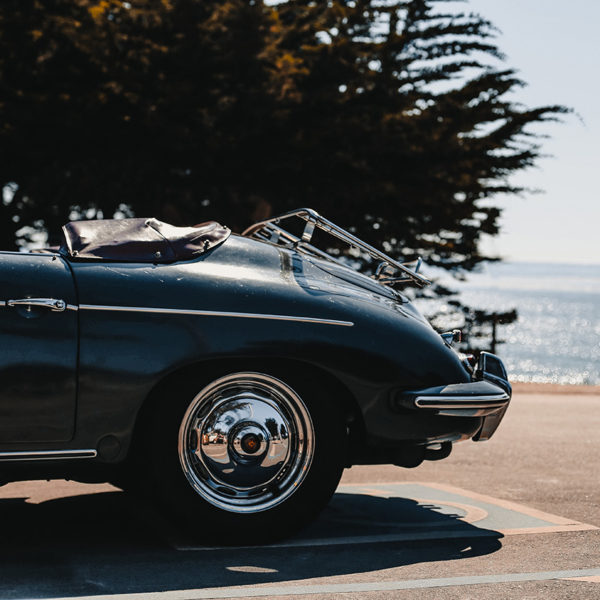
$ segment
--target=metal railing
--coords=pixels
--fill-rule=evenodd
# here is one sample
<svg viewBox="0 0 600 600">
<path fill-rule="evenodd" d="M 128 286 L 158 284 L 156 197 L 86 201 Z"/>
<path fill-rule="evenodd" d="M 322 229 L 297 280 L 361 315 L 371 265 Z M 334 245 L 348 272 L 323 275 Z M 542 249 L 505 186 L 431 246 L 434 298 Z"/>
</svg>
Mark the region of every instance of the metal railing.
<svg viewBox="0 0 600 600">
<path fill-rule="evenodd" d="M 379 263 L 375 270 L 373 278 L 379 282 L 387 285 L 404 284 L 411 283 L 423 288 L 432 282 L 418 273 L 422 261 L 419 257 L 413 270 L 408 266 L 413 263 L 400 263 L 328 220 L 312 209 L 301 208 L 255 224 L 245 230 L 241 235 L 251 237 L 285 247 L 301 250 L 319 258 L 331 261 L 348 267 L 348 264 L 343 262 L 311 243 L 315 229 L 320 229 L 348 245 L 365 253 Z M 300 237 L 294 235 L 281 226 L 282 222 L 295 217 L 305 220 L 304 229 Z"/>
</svg>

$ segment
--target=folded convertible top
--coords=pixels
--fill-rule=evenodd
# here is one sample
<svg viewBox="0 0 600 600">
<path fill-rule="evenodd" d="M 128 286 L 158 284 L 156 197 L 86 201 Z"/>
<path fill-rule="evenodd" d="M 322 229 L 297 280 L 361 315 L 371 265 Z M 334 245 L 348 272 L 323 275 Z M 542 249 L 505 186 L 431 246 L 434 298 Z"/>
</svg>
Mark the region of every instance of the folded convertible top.
<svg viewBox="0 0 600 600">
<path fill-rule="evenodd" d="M 193 259 L 225 241 L 231 232 L 228 228 L 213 221 L 207 222 L 191 227 L 177 227 L 152 218 L 130 218 L 132 219 L 73 221 L 62 227 L 65 240 L 59 251 L 71 259 L 132 262 L 166 263 Z"/>
</svg>

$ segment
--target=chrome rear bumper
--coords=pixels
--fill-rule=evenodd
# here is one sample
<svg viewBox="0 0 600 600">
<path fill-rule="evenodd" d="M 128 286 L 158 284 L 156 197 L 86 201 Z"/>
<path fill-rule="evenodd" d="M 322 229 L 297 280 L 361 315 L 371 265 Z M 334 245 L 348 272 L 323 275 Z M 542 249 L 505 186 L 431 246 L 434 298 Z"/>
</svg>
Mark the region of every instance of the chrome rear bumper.
<svg viewBox="0 0 600 600">
<path fill-rule="evenodd" d="M 476 381 L 468 383 L 441 386 L 403 393 L 399 400 L 400 404 L 406 408 L 432 410 L 441 415 L 454 416 L 480 417 L 492 414 L 505 407 L 510 402 L 510 395 L 498 386 L 488 381 Z"/>
<path fill-rule="evenodd" d="M 512 390 L 507 378 L 505 369 L 501 360 L 493 354 L 482 352 L 472 381 L 467 383 L 453 384 L 403 392 L 397 399 L 397 403 L 402 407 L 426 412 L 432 414 L 461 417 L 484 417 L 481 427 L 473 437 L 474 441 L 481 441 L 489 439 L 498 426 L 508 407 L 511 398 Z"/>
</svg>

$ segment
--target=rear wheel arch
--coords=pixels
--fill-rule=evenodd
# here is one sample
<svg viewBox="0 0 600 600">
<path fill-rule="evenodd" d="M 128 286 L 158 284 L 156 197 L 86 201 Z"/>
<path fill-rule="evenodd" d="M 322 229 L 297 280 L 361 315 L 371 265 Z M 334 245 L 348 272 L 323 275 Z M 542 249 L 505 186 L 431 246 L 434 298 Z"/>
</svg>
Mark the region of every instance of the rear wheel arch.
<svg viewBox="0 0 600 600">
<path fill-rule="evenodd" d="M 187 389 L 197 383 L 199 392 L 205 384 L 229 373 L 247 371 L 263 372 L 293 383 L 298 379 L 307 381 L 302 386 L 305 390 L 308 383 L 321 386 L 323 395 L 339 409 L 341 418 L 346 420 L 349 442 L 362 444 L 366 438 L 364 419 L 356 398 L 339 378 L 324 369 L 303 361 L 277 358 L 235 357 L 237 358 L 217 359 L 192 363 L 167 374 L 152 388 L 138 410 L 130 444 L 128 456 L 135 452 L 136 445 L 151 415 L 156 409 L 157 402 L 165 402 L 170 393 L 175 394 L 180 390 Z"/>
<path fill-rule="evenodd" d="M 224 542 L 266 541 L 288 534 L 312 519 L 333 494 L 347 460 L 348 424 L 353 418 L 354 400 L 337 380 L 319 369 L 292 361 L 241 359 L 197 364 L 170 375 L 157 385 L 140 413 L 129 463 L 134 470 L 130 471 L 136 488 L 174 516 L 197 515 L 202 522 L 202 535 L 209 538 L 219 532 L 218 539 Z M 282 417 L 282 430 L 311 432 L 315 440 L 303 434 L 298 438 L 292 433 L 272 438 L 267 433 L 264 452 L 240 455 L 236 450 L 237 436 L 261 427 L 259 413 L 274 410 L 275 418 Z M 289 444 L 292 454 L 281 454 L 281 462 L 273 462 L 277 449 Z M 241 416 L 245 401 L 255 406 L 246 416 Z M 215 428 L 211 419 L 221 419 L 221 425 Z M 213 434 L 222 437 L 222 441 L 210 441 Z M 227 461 L 226 470 L 218 465 Z M 274 469 L 272 476 L 268 473 L 272 464 Z M 174 444 L 176 431 L 179 442 Z"/>
</svg>

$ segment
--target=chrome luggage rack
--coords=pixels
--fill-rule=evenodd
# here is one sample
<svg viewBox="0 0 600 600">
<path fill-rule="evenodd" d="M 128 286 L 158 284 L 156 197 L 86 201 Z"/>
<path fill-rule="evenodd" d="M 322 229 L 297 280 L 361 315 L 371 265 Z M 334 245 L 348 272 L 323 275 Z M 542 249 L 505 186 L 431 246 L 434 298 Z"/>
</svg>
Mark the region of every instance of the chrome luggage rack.
<svg viewBox="0 0 600 600">
<path fill-rule="evenodd" d="M 322 216 L 311 208 L 301 208 L 257 223 L 246 229 L 241 235 L 251 237 L 285 247 L 297 249 L 317 257 L 340 264 L 347 267 L 348 265 L 325 251 L 311 244 L 312 238 L 316 228 L 321 230 L 340 240 L 349 246 L 365 253 L 379 263 L 375 270 L 373 278 L 381 283 L 392 286 L 398 284 L 414 284 L 420 287 L 428 286 L 432 282 L 418 273 L 421 263 L 421 257 L 417 261 L 413 270 L 408 266 L 414 263 L 401 263 L 366 243 Z M 303 232 L 299 238 L 280 226 L 283 221 L 295 217 L 300 218 L 306 222 Z"/>
</svg>

